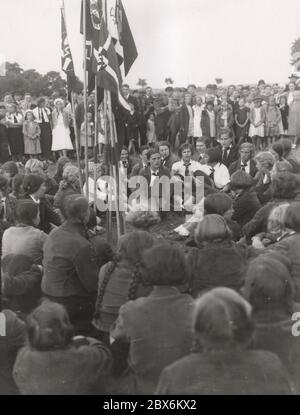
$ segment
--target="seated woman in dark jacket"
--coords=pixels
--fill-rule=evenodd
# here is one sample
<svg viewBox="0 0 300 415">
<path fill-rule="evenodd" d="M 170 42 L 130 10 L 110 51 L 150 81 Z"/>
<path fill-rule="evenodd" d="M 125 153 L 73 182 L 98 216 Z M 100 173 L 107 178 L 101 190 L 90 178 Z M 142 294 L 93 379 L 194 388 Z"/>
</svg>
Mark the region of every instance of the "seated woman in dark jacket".
<svg viewBox="0 0 300 415">
<path fill-rule="evenodd" d="M 142 284 L 141 277 L 140 265 L 143 252 L 154 244 L 154 240 L 150 233 L 143 231 L 133 231 L 120 237 L 118 244 L 118 250 L 115 259 L 102 267 L 99 274 L 98 291 L 95 315 L 93 322 L 96 328 L 108 337 L 110 330 L 117 319 L 120 307 L 129 300 L 132 300 L 149 294 L 151 287 L 146 287 Z"/>
<path fill-rule="evenodd" d="M 23 187 L 25 195 L 25 198 L 33 200 L 39 206 L 40 220 L 39 228 L 46 233 L 48 233 L 51 231 L 52 225 L 58 226 L 61 224 L 61 220 L 59 216 L 55 211 L 50 202 L 45 194 L 46 188 L 43 177 L 35 174 L 30 174 L 25 176 L 23 183 Z"/>
<path fill-rule="evenodd" d="M 22 395 L 71 395 L 100 394 L 105 392 L 100 383 L 109 373 L 111 365 L 111 354 L 104 344 L 91 338 L 73 337 L 73 330 L 68 316 L 63 306 L 46 300 L 36 309 L 32 312 L 28 319 L 27 329 L 28 337 L 28 344 L 19 351 L 14 367 L 13 374 L 16 383 Z"/>
<path fill-rule="evenodd" d="M 155 245 L 143 254 L 144 271 L 142 275 L 144 283 L 155 287 L 149 296 L 128 302 L 121 307 L 118 320 L 114 329 L 111 334 L 114 339 L 129 342 L 128 370 L 120 379 L 116 392 L 128 394 L 153 394 L 161 372 L 165 367 L 188 353 L 192 345 L 192 331 L 193 299 L 187 294 L 181 293 L 179 287 L 187 283 L 188 277 L 187 265 L 182 250 L 169 244 Z"/>
<path fill-rule="evenodd" d="M 255 334 L 252 342 L 251 347 L 256 349 L 272 351 L 278 355 L 285 366 L 297 382 L 297 391 L 299 394 L 300 354 L 299 350 L 300 342 L 300 337 L 293 335 L 293 326 L 296 322 L 292 318 L 293 312 L 300 312 L 300 304 L 293 303 L 294 285 L 289 268 L 290 264 L 287 259 L 278 253 L 273 252 L 272 254 L 264 254 L 252 261 L 247 272 L 245 280 L 245 286 L 243 290 L 243 294 L 253 307 L 253 316 L 256 326 Z"/>
<path fill-rule="evenodd" d="M 263 206 L 258 210 L 253 218 L 243 227 L 243 231 L 247 238 L 248 242 L 250 242 L 252 237 L 262 232 L 267 232 L 268 219 L 271 212 L 273 208 L 285 202 L 292 202 L 295 197 L 296 193 L 296 189 L 297 183 L 296 177 L 293 173 L 287 172 L 283 172 L 275 175 L 272 179 L 271 190 L 272 195 L 272 199 L 267 204 Z"/>
<path fill-rule="evenodd" d="M 26 344 L 26 330 L 25 323 L 17 317 L 17 315 L 12 311 L 8 309 L 0 309 L 0 395 L 15 395 L 20 394 L 13 378 L 13 368 L 18 350 Z"/>
<path fill-rule="evenodd" d="M 192 294 L 195 298 L 203 291 L 219 286 L 229 287 L 238 290 L 243 286 L 243 275 L 246 267 L 248 255 L 248 250 L 246 246 L 238 245 L 232 241 L 232 234 L 226 223 L 225 219 L 218 215 L 206 215 L 198 225 L 195 232 L 195 238 L 198 248 L 193 248 L 189 254 L 188 260 L 191 270 L 191 288 Z"/>
<path fill-rule="evenodd" d="M 253 334 L 254 326 L 251 314 L 251 306 L 237 293 L 230 289 L 223 288 L 216 288 L 200 297 L 196 302 L 194 323 L 195 336 L 193 353 L 184 357 L 168 367 L 162 373 L 156 391 L 157 395 L 174 395 L 239 394 L 243 395 L 262 394 L 291 394 L 289 382 L 282 364 L 277 356 L 269 351 L 251 350 L 246 350 Z"/>
<path fill-rule="evenodd" d="M 261 205 L 253 188 L 254 182 L 250 175 L 243 171 L 237 171 L 231 176 L 230 187 L 235 196 L 233 203 L 233 211 L 232 220 L 236 221 L 241 227 L 242 227 L 252 219 L 261 206 Z"/>
<path fill-rule="evenodd" d="M 69 158 L 67 157 L 60 157 L 57 162 L 56 166 L 57 168 L 54 178 L 57 184 L 59 185 L 61 180 L 63 179 L 63 172 L 66 165 L 71 164 L 71 162 Z"/>
<path fill-rule="evenodd" d="M 98 271 L 97 261 L 92 247 L 86 235 L 86 227 L 89 217 L 89 210 L 88 201 L 80 195 L 70 195 L 65 198 L 64 212 L 66 213 L 66 221 L 59 227 L 53 230 L 48 237 L 44 246 L 44 254 L 43 263 L 44 271 L 42 281 L 42 292 L 49 298 L 54 301 L 62 304 L 66 307 L 72 323 L 80 333 L 85 333 L 91 329 L 91 322 L 93 314 L 97 291 Z"/>
</svg>

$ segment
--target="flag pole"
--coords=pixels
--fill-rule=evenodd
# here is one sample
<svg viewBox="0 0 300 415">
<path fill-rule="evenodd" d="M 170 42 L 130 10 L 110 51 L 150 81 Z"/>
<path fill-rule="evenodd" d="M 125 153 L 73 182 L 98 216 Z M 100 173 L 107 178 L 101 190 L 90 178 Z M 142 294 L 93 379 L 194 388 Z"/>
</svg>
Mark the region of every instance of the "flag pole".
<svg viewBox="0 0 300 415">
<path fill-rule="evenodd" d="M 114 178 L 115 186 L 114 185 L 115 193 L 115 203 L 116 213 L 117 231 L 117 235 L 118 239 L 120 238 L 121 234 L 120 215 L 119 206 L 119 195 L 118 176 L 116 162 L 117 164 L 117 159 L 115 156 L 115 140 L 114 131 L 115 131 L 113 123 L 114 123 L 112 110 L 111 99 L 111 93 L 112 92 L 108 91 L 107 92 L 108 100 L 107 98 L 108 106 L 109 119 L 110 127 L 110 144 L 112 151 L 112 155 L 115 159 L 115 163 L 112 164 L 113 178 Z"/>
<path fill-rule="evenodd" d="M 86 1 L 88 0 L 83 0 L 83 57 L 84 61 L 83 63 L 83 67 L 84 75 L 83 73 L 84 87 L 84 111 L 85 133 L 85 178 L 86 192 L 86 196 L 89 200 L 89 179 L 88 156 L 88 136 L 87 113 L 87 74 L 86 51 L 86 39 L 87 35 L 86 24 Z"/>
<path fill-rule="evenodd" d="M 79 172 L 79 180 L 81 192 L 82 195 L 83 193 L 83 185 L 82 172 L 80 163 L 79 144 L 79 134 L 76 122 L 75 111 L 75 105 L 74 94 L 75 93 L 71 92 L 71 98 L 72 114 L 74 129 L 75 137 L 75 141 L 76 155 Z"/>
<path fill-rule="evenodd" d="M 83 184 L 81 168 L 80 164 L 79 147 L 79 139 L 77 126 L 76 122 L 75 111 L 75 106 L 74 93 L 75 92 L 71 91 L 71 106 L 73 123 L 74 129 L 75 139 L 75 143 L 76 155 L 79 172 L 79 180 L 81 192 L 81 195 L 83 192 Z M 64 0 L 62 0 L 62 8 L 65 22 L 66 32 L 67 30 L 66 14 Z"/>
</svg>

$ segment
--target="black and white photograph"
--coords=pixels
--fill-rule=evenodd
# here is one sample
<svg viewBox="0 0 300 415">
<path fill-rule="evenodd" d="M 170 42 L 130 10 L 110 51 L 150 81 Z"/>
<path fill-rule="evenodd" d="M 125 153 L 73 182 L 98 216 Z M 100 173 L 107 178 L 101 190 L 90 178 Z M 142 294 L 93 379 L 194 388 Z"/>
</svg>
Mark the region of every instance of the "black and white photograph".
<svg viewBox="0 0 300 415">
<path fill-rule="evenodd" d="M 101 411 L 119 410 L 124 412 L 200 410 L 200 395 L 300 395 L 300 0 L 61 0 L 1 0 L 0 13 L 0 283 L 0 396 L 89 396 Z"/>
</svg>

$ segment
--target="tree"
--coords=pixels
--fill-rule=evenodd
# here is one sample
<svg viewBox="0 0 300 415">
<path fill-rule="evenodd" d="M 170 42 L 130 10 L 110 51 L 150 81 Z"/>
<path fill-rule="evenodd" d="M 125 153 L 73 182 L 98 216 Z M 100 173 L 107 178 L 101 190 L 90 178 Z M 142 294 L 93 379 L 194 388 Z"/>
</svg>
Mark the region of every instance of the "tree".
<svg viewBox="0 0 300 415">
<path fill-rule="evenodd" d="M 137 85 L 141 87 L 142 88 L 146 87 L 147 85 L 147 80 L 145 79 L 139 78 L 138 83 L 137 81 Z"/>
<path fill-rule="evenodd" d="M 173 85 L 174 83 L 173 79 L 171 77 L 167 77 L 166 79 L 165 77 L 165 82 L 169 87 L 169 85 Z"/>
</svg>

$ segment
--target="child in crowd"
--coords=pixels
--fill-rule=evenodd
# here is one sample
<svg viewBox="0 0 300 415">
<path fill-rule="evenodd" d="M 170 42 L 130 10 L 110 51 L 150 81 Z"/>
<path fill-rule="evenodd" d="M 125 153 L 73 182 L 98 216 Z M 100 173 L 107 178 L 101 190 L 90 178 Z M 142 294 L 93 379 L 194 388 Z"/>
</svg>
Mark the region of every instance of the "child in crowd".
<svg viewBox="0 0 300 415">
<path fill-rule="evenodd" d="M 287 97 L 283 95 L 283 96 L 280 97 L 279 104 L 279 109 L 281 114 L 282 124 L 282 129 L 281 134 L 283 135 L 287 135 L 288 133 L 288 121 L 289 111 L 289 107 L 287 103 Z"/>
<path fill-rule="evenodd" d="M 281 113 L 279 109 L 276 105 L 275 97 L 271 96 L 269 98 L 269 103 L 267 107 L 266 114 L 266 134 L 267 140 L 266 138 L 265 144 L 268 148 L 272 145 L 274 141 L 278 139 L 282 130 L 282 124 Z"/>
<path fill-rule="evenodd" d="M 39 125 L 35 120 L 34 114 L 31 110 L 27 110 L 25 114 L 25 120 L 23 124 L 24 146 L 25 154 L 32 158 L 37 155 L 41 154 L 40 135 L 41 131 Z"/>
<path fill-rule="evenodd" d="M 248 136 L 249 126 L 249 108 L 246 106 L 244 98 L 241 98 L 238 105 L 236 109 L 234 118 L 236 123 L 235 127 L 236 143 L 240 143 L 244 138 Z"/>
</svg>

